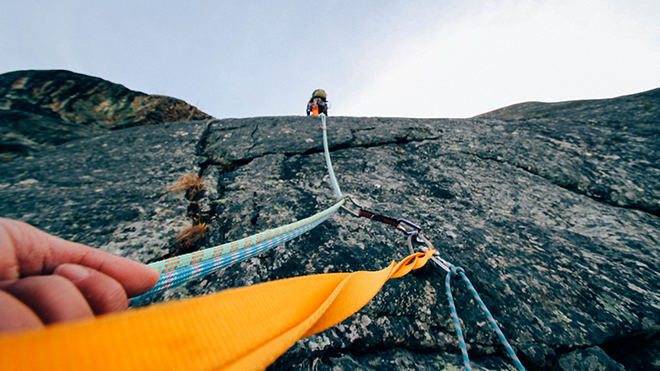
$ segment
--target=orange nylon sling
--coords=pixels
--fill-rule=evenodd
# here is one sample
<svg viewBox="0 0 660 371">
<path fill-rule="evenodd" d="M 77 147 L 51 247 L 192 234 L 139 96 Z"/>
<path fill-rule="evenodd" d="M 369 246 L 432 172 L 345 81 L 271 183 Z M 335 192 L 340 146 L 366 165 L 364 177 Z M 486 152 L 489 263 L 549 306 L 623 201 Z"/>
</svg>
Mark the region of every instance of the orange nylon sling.
<svg viewBox="0 0 660 371">
<path fill-rule="evenodd" d="M 77 369 L 98 370 L 255 370 L 264 369 L 298 340 L 324 330 L 342 321 L 368 303 L 388 279 L 400 277 L 424 265 L 433 256 L 434 250 L 408 256 L 399 263 L 394 262 L 384 270 L 323 274 L 289 278 L 236 289 L 229 289 L 219 293 L 180 301 L 176 301 L 72 323 L 58 324 L 39 330 L 0 336 L 0 370 L 36 370 L 69 371 Z"/>
</svg>

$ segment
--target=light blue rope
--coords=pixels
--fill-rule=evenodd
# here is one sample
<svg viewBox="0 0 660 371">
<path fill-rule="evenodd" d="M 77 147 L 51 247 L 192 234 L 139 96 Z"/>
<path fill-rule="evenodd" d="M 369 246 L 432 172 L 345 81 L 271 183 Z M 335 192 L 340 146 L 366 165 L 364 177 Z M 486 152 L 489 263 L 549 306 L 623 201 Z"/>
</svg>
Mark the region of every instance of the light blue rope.
<svg viewBox="0 0 660 371">
<path fill-rule="evenodd" d="M 450 265 L 450 269 L 446 276 L 445 282 L 445 286 L 450 308 L 462 355 L 465 369 L 469 371 L 471 370 L 469 357 L 466 345 L 464 339 L 450 286 L 451 278 L 456 275 L 460 275 L 480 307 L 486 316 L 491 326 L 508 353 L 517 369 L 524 371 L 525 369 L 518 358 L 515 352 L 507 340 L 494 318 L 465 274 L 463 268 Z"/>
<path fill-rule="evenodd" d="M 146 298 L 154 294 L 170 288 L 176 287 L 186 283 L 193 279 L 200 278 L 213 272 L 256 255 L 282 243 L 290 240 L 314 228 L 329 218 L 333 214 L 329 214 L 314 222 L 287 233 L 263 242 L 235 252 L 223 255 L 217 257 L 161 274 L 157 283 L 150 291 L 140 296 L 131 299 L 131 305 L 138 305 Z"/>
<path fill-rule="evenodd" d="M 214 258 L 218 256 L 234 252 L 270 239 L 299 228 L 304 225 L 312 223 L 320 218 L 333 213 L 337 210 L 344 204 L 344 200 L 341 200 L 332 206 L 307 218 L 282 226 L 264 231 L 239 240 L 212 247 L 186 254 L 176 256 L 148 264 L 152 268 L 157 269 L 160 273 L 164 273 L 190 265 L 198 264 L 199 262 Z"/>
<path fill-rule="evenodd" d="M 320 114 L 322 125 L 321 127 L 323 131 L 323 139 L 324 151 L 326 162 L 328 169 L 329 176 L 337 199 L 341 199 L 343 196 L 339 185 L 337 181 L 334 173 L 332 164 L 331 159 L 329 153 L 329 149 L 327 135 L 327 130 L 326 117 L 324 113 Z"/>
</svg>

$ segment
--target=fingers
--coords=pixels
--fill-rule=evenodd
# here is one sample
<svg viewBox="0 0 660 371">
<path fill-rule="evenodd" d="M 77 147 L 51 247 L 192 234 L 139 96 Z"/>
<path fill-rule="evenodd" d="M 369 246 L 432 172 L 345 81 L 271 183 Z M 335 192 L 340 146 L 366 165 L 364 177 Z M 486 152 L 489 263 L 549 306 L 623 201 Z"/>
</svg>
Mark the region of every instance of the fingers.
<svg viewBox="0 0 660 371">
<path fill-rule="evenodd" d="M 144 293 L 151 289 L 158 282 L 159 274 L 155 269 L 134 261 L 107 253 L 102 251 L 88 248 L 94 252 L 87 255 L 77 263 L 77 264 L 97 270 L 119 282 L 124 289 L 128 297 L 136 296 Z M 69 262 L 74 263 L 74 261 Z"/>
<path fill-rule="evenodd" d="M 2 282 L 0 286 L 0 331 L 24 330 L 62 321 L 72 321 L 127 309 L 128 301 L 126 294 L 121 284 L 109 276 L 92 269 L 72 264 L 64 264 L 57 267 L 52 276 L 37 276 L 24 278 L 19 280 Z"/>
<path fill-rule="evenodd" d="M 88 267 L 99 271 L 113 278 L 123 286 L 129 297 L 136 296 L 146 292 L 157 283 L 159 275 L 157 271 L 145 265 L 90 247 L 58 238 L 35 228 L 25 223 L 8 219 L 0 218 L 0 279 L 15 279 L 25 276 L 44 274 L 50 274 L 61 264 L 72 263 Z"/>
<path fill-rule="evenodd" d="M 157 283 L 159 276 L 157 271 L 145 265 L 99 250 L 55 237 L 22 222 L 0 218 L 0 332 L 4 331 L 31 328 L 62 321 L 72 321 L 97 315 L 125 310 L 128 305 L 127 296 L 136 296 L 146 292 Z"/>
<path fill-rule="evenodd" d="M 9 231 L 10 224 L 11 220 L 0 218 L 0 280 L 11 279 L 16 279 L 20 276 L 19 265 L 16 255 L 16 250 L 13 236 Z"/>
<path fill-rule="evenodd" d="M 81 293 L 72 282 L 65 278 L 57 275 L 50 276 L 38 276 L 23 278 L 3 287 L 4 291 L 20 301 L 34 312 L 44 324 L 48 324 L 63 321 L 71 321 L 85 318 L 92 317 L 93 313 L 89 305 Z"/>
<path fill-rule="evenodd" d="M 42 323 L 38 316 L 27 306 L 23 303 L 8 293 L 0 290 L 0 308 L 3 308 L 0 312 L 0 332 L 22 330 L 43 327 Z"/>
<path fill-rule="evenodd" d="M 121 284 L 112 278 L 95 270 L 72 264 L 62 264 L 55 269 L 54 274 L 64 277 L 72 282 L 86 300 L 95 315 L 121 311 L 128 308 L 128 299 L 125 291 Z"/>
</svg>

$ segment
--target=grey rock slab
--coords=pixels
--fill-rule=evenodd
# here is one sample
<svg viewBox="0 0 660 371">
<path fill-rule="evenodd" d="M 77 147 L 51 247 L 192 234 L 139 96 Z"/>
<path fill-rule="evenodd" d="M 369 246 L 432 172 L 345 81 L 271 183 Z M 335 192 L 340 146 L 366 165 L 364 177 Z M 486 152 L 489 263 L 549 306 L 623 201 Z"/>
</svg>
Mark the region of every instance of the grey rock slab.
<svg viewBox="0 0 660 371">
<path fill-rule="evenodd" d="M 639 209 L 656 215 L 660 213 L 660 135 L 652 132 L 623 130 L 614 125 L 594 125 L 589 123 L 564 120 L 522 120 L 516 121 L 427 119 L 329 117 L 329 144 L 332 149 L 352 147 L 366 147 L 431 140 L 446 150 L 474 155 L 487 160 L 504 162 L 544 178 L 570 191 L 586 195 L 597 200 L 621 207 Z M 301 154 L 322 151 L 322 142 L 319 133 L 319 119 L 314 117 L 267 117 L 265 118 L 220 120 L 212 124 L 204 154 L 217 164 L 229 169 L 266 154 Z"/>
<path fill-rule="evenodd" d="M 214 122 L 210 130 L 204 154 L 217 164 L 229 169 L 266 154 L 285 154 L 289 155 L 323 151 L 323 146 L 320 131 L 320 121 L 318 117 L 265 117 L 241 119 L 227 119 Z M 328 139 L 330 148 L 361 147 L 376 146 L 391 143 L 397 143 L 436 138 L 442 128 L 436 121 L 442 121 L 445 126 L 452 126 L 457 120 L 429 120 L 374 118 L 330 117 L 328 121 L 330 126 Z"/>
<path fill-rule="evenodd" d="M 576 350 L 564 355 L 559 356 L 558 359 L 559 369 L 563 371 L 579 370 L 600 371 L 625 371 L 625 367 L 611 358 L 600 347 L 591 347 L 584 349 Z"/>
<path fill-rule="evenodd" d="M 57 236 L 104 249 L 143 262 L 164 253 L 173 234 L 189 223 L 187 215 L 188 201 L 179 196 L 166 194 L 165 189 L 187 171 L 198 171 L 198 146 L 208 126 L 208 121 L 200 121 L 133 128 L 72 141 L 28 158 L 0 164 L 0 196 L 3 201 L 0 205 L 0 216 L 24 221 Z"/>
<path fill-rule="evenodd" d="M 553 183 L 574 192 L 586 195 L 599 201 L 622 207 L 638 209 L 660 216 L 660 135 L 649 133 L 633 132 L 606 125 L 595 125 L 564 120 L 549 120 L 526 120 L 503 122 L 488 121 L 474 127 L 479 131 L 468 151 L 482 158 L 507 163 L 549 180 Z M 478 129 L 483 127 L 491 128 L 491 131 Z"/>
<path fill-rule="evenodd" d="M 376 126 L 374 119 L 329 118 L 330 127 L 347 126 L 336 141 L 330 131 L 333 161 L 341 187 L 368 209 L 421 224 L 445 259 L 466 269 L 468 275 L 513 344 L 524 350 L 537 343 L 545 350 L 540 356 L 527 352 L 540 364 L 552 355 L 552 349 L 587 347 L 642 333 L 656 333 L 660 315 L 658 281 L 660 221 L 648 212 L 611 205 L 566 187 L 517 165 L 484 156 L 479 150 L 500 140 L 502 149 L 511 148 L 536 156 L 551 146 L 551 140 L 527 147 L 510 140 L 507 148 L 498 120 L 419 120 L 389 119 Z M 232 121 L 221 131 L 222 120 L 212 125 L 205 153 L 227 171 L 219 172 L 217 218 L 210 226 L 210 240 L 223 243 L 308 216 L 330 205 L 333 198 L 322 153 L 315 151 L 315 144 L 301 139 L 306 137 L 320 139 L 321 133 L 312 120 L 300 118 L 281 127 L 272 123 L 285 118 L 263 118 L 268 124 L 251 125 L 249 121 Z M 386 283 L 385 287 L 363 310 L 329 330 L 298 342 L 273 368 L 290 368 L 306 359 L 341 353 L 341 362 L 351 362 L 351 354 L 369 353 L 385 348 L 404 347 L 418 353 L 446 352 L 459 354 L 443 289 L 444 273 L 428 266 L 424 271 Z M 395 229 L 340 213 L 313 231 L 273 250 L 162 296 L 178 298 L 215 292 L 228 288 L 306 274 L 380 269 L 408 254 L 404 239 Z M 478 359 L 502 352 L 498 342 L 461 282 L 455 282 L 455 295 L 471 354 Z M 388 129 L 397 134 L 421 121 L 430 129 L 422 136 L 402 140 L 398 134 L 385 135 Z M 219 151 L 243 143 L 269 143 L 270 148 L 245 147 L 239 156 Z M 361 120 L 377 128 L 368 130 L 381 136 L 371 137 L 355 127 Z M 262 135 L 278 136 L 280 144 L 257 139 Z M 366 136 L 360 144 L 353 144 L 357 132 Z M 556 161 L 552 156 L 539 156 L 549 165 Z M 588 127 L 574 135 L 590 133 Z M 296 144 L 289 147 L 283 144 L 290 140 Z M 658 178 L 650 175 L 650 181 L 657 183 Z"/>
<path fill-rule="evenodd" d="M 606 123 L 618 124 L 622 127 L 641 127 L 647 131 L 658 131 L 657 123 L 660 116 L 660 89 L 654 89 L 645 92 L 613 98 L 605 99 L 571 101 L 554 103 L 532 102 L 521 103 L 499 109 L 477 116 L 479 118 L 492 118 L 508 120 L 551 119 L 566 119 L 574 121 L 588 122 L 594 124 Z"/>
<path fill-rule="evenodd" d="M 660 321 L 660 221 L 654 213 L 660 176 L 651 170 L 658 143 L 641 134 L 629 134 L 580 122 L 547 124 L 534 121 L 506 122 L 492 119 L 452 120 L 329 117 L 329 133 L 335 171 L 342 189 L 369 210 L 420 224 L 445 259 L 463 268 L 513 345 L 530 364 L 545 368 L 562 349 L 583 349 L 627 338 L 657 334 Z M 334 198 L 325 167 L 318 117 L 268 117 L 213 121 L 208 128 L 205 122 L 172 124 L 163 127 L 137 128 L 65 144 L 30 160 L 4 165 L 0 193 L 8 201 L 0 214 L 25 220 L 52 232 L 141 260 L 157 258 L 188 211 L 187 200 L 161 193 L 175 178 L 199 165 L 208 189 L 199 202 L 200 210 L 210 210 L 208 247 L 240 238 L 312 215 L 332 204 Z M 418 272 L 389 282 L 363 309 L 331 329 L 297 342 L 271 369 L 330 367 L 406 367 L 409 358 L 430 365 L 449 354 L 460 355 L 444 292 L 444 273 L 431 265 Z M 234 287 L 307 274 L 381 269 L 409 254 L 404 237 L 394 228 L 340 212 L 310 232 L 265 253 L 152 298 L 157 301 L 201 295 Z M 499 362 L 509 362 L 462 281 L 453 281 L 454 293 L 471 357 L 488 370 Z M 602 154 L 597 170 L 585 171 L 583 151 Z M 610 198 L 600 197 L 582 184 L 598 184 Z M 601 138 L 627 137 L 626 147 Z M 405 349 L 405 353 L 379 356 L 379 352 Z M 532 171 L 524 162 L 531 158 L 539 171 Z M 651 163 L 643 173 L 635 169 L 644 161 Z M 565 177 L 576 187 L 561 183 Z"/>
<path fill-rule="evenodd" d="M 331 354 L 324 357 L 315 357 L 301 361 L 299 365 L 290 365 L 290 370 L 348 371 L 356 370 L 375 371 L 439 370 L 452 371 L 464 370 L 463 361 L 460 355 L 445 353 L 434 353 L 428 354 L 416 353 L 400 348 L 394 348 L 371 353 L 354 356 L 341 353 Z M 471 362 L 472 371 L 509 370 L 507 361 L 499 357 L 485 357 Z M 268 370 L 283 369 L 277 361 Z"/>
</svg>

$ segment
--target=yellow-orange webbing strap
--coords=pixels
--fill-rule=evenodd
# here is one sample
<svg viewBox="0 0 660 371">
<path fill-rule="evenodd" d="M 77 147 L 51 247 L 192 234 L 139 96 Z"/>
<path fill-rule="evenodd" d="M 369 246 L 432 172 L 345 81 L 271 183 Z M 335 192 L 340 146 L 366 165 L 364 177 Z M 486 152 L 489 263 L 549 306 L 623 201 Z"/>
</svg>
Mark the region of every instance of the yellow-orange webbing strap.
<svg viewBox="0 0 660 371">
<path fill-rule="evenodd" d="M 380 289 L 388 279 L 402 276 L 424 265 L 433 254 L 433 250 L 424 253 L 417 253 L 380 271 L 324 274 L 290 278 L 237 289 L 231 289 L 212 295 L 157 305 L 73 323 L 50 326 L 43 330 L 0 336 L 0 370 L 33 370 L 68 371 L 80 369 L 95 370 L 257 370 L 265 368 L 299 339 L 324 330 L 340 322 L 364 306 Z"/>
</svg>

